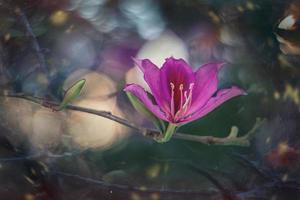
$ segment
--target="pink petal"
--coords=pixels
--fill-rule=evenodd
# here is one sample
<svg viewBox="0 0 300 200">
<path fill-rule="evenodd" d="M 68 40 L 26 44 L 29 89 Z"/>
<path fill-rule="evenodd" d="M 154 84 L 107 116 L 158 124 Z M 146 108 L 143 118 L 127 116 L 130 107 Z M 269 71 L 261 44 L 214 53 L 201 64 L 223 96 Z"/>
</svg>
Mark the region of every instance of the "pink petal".
<svg viewBox="0 0 300 200">
<path fill-rule="evenodd" d="M 222 89 L 217 92 L 216 96 L 210 98 L 207 102 L 201 109 L 197 111 L 193 114 L 186 118 L 187 119 L 182 120 L 183 124 L 192 121 L 196 120 L 204 116 L 209 113 L 222 104 L 232 98 L 241 95 L 246 95 L 247 93 L 243 90 L 235 86 L 230 87 L 232 88 L 226 89 Z"/>
<path fill-rule="evenodd" d="M 161 98 L 161 96 L 162 94 L 160 90 L 160 72 L 159 68 L 148 59 L 142 59 L 142 60 L 135 58 L 133 58 L 133 59 L 136 64 L 144 74 L 144 78 L 151 90 L 151 92 L 155 99 L 158 105 L 164 110 L 168 110 L 169 108 L 168 103 L 163 100 L 165 99 Z"/>
<path fill-rule="evenodd" d="M 165 62 L 160 70 L 161 86 L 161 92 L 166 102 L 170 102 L 171 100 L 170 83 L 173 83 L 175 86 L 175 98 L 180 98 L 179 92 L 179 85 L 183 83 L 183 89 L 188 91 L 190 83 L 193 83 L 195 79 L 194 74 L 191 67 L 182 59 L 176 59 L 172 57 L 171 57 L 165 60 Z M 175 99 L 175 102 L 178 102 L 179 99 Z"/>
<path fill-rule="evenodd" d="M 125 92 L 129 92 L 136 96 L 145 106 L 151 112 L 157 117 L 166 121 L 167 121 L 167 119 L 165 115 L 156 104 L 155 106 L 154 104 L 150 98 L 148 96 L 145 90 L 140 86 L 136 84 L 128 84 L 124 89 Z"/>
<path fill-rule="evenodd" d="M 223 62 L 219 62 L 217 63 L 208 63 L 201 66 L 195 73 L 195 86 L 193 91 L 193 95 L 192 104 L 188 112 L 189 114 L 193 113 L 201 108 L 216 91 L 217 91 L 218 87 L 218 73 L 221 68 L 224 64 Z"/>
<path fill-rule="evenodd" d="M 146 70 L 150 68 L 150 69 L 153 68 L 157 68 L 157 69 L 159 68 L 148 59 L 139 59 L 132 57 L 132 58 L 134 62 L 140 69 L 144 74 Z"/>
</svg>

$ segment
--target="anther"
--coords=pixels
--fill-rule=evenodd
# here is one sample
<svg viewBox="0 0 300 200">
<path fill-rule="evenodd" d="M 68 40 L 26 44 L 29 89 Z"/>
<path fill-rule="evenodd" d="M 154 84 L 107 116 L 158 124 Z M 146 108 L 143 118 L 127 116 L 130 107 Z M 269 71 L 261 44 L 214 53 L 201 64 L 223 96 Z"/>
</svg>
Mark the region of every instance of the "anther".
<svg viewBox="0 0 300 200">
<path fill-rule="evenodd" d="M 194 85 L 194 83 L 192 83 L 189 85 L 189 89 L 188 102 L 187 109 L 191 106 L 192 100 L 192 93 Z"/>
<path fill-rule="evenodd" d="M 194 86 L 194 83 L 190 83 L 189 88 L 189 90 L 192 90 Z"/>
<path fill-rule="evenodd" d="M 185 102 L 186 100 L 187 102 L 188 96 L 187 95 L 187 91 L 184 91 Z"/>
<path fill-rule="evenodd" d="M 180 90 L 182 91 L 183 89 L 183 84 L 180 84 L 179 89 Z"/>
<path fill-rule="evenodd" d="M 175 86 L 172 82 L 170 84 L 172 91 L 174 90 Z"/>
</svg>

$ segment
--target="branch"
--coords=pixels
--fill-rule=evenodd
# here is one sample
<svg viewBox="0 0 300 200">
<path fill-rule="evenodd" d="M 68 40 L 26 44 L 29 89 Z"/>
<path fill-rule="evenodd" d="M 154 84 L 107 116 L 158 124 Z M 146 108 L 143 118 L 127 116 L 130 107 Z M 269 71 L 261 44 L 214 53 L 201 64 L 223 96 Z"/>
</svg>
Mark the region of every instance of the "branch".
<svg viewBox="0 0 300 200">
<path fill-rule="evenodd" d="M 177 139 L 182 139 L 187 140 L 200 142 L 209 145 L 229 145 L 244 146 L 248 146 L 250 145 L 250 141 L 253 137 L 255 133 L 258 129 L 265 121 L 265 119 L 263 119 L 257 118 L 255 123 L 251 130 L 246 134 L 244 136 L 238 137 L 237 138 L 238 133 L 238 129 L 236 126 L 232 126 L 231 130 L 228 136 L 223 138 L 221 138 L 210 136 L 204 136 L 192 135 L 180 133 L 176 133 L 173 137 Z"/>
<path fill-rule="evenodd" d="M 223 200 L 239 200 L 239 198 L 229 189 L 225 186 L 219 181 L 213 175 L 207 171 L 198 167 L 200 165 L 198 164 L 193 164 L 192 162 L 178 159 L 170 159 L 164 160 L 156 159 L 155 157 L 155 161 L 161 162 L 165 162 L 166 161 L 169 163 L 179 164 L 185 167 L 187 167 L 194 171 L 198 173 L 202 176 L 206 178 L 208 180 L 219 190 Z M 221 200 L 221 196 L 219 199 Z"/>
<path fill-rule="evenodd" d="M 0 158 L 0 163 L 3 162 L 19 161 L 29 160 L 31 159 L 35 159 L 42 156 L 40 155 L 42 154 L 38 153 L 37 154 L 22 156 L 10 157 L 4 158 Z"/>
<path fill-rule="evenodd" d="M 61 177 L 67 177 L 83 181 L 87 183 L 97 184 L 99 186 L 107 189 L 111 191 L 111 192 L 122 191 L 126 191 L 144 193 L 161 193 L 171 195 L 169 194 L 180 195 L 193 195 L 209 197 L 212 196 L 218 196 L 217 192 L 215 191 L 195 190 L 185 190 L 175 189 L 177 190 L 169 189 L 143 188 L 135 186 L 124 185 L 109 183 L 104 181 L 78 175 L 60 171 L 51 171 L 52 173 L 57 175 Z"/>
<path fill-rule="evenodd" d="M 18 8 L 16 10 L 15 8 L 15 13 L 18 15 L 20 20 L 24 27 L 32 45 L 33 49 L 35 52 L 39 63 L 42 70 L 47 76 L 47 78 L 49 73 L 45 60 L 45 58 L 41 51 L 39 44 L 35 35 L 25 14 L 22 9 Z"/>
<path fill-rule="evenodd" d="M 210 136 L 205 136 L 193 135 L 182 133 L 176 133 L 172 136 L 176 139 L 198 142 L 209 145 L 222 145 L 245 146 L 250 146 L 250 140 L 254 135 L 257 130 L 266 120 L 258 118 L 257 117 L 256 122 L 250 131 L 244 136 L 238 137 L 238 128 L 235 126 L 231 127 L 231 131 L 227 137 L 221 138 Z M 70 110 L 87 113 L 103 117 L 112 120 L 143 134 L 144 136 L 149 137 L 153 139 L 161 137 L 161 133 L 157 130 L 150 129 L 138 126 L 124 119 L 114 115 L 112 113 L 105 111 L 91 109 L 72 105 L 67 105 L 65 109 Z M 19 94 L 5 94 L 1 96 L 7 97 L 18 98 L 27 100 L 36 103 L 45 107 L 52 108 L 59 105 L 59 103 L 45 100 L 47 99 L 42 98 L 25 95 L 21 93 Z"/>
<path fill-rule="evenodd" d="M 60 154 L 55 154 L 49 151 L 43 151 L 35 154 L 18 156 L 8 157 L 0 157 L 0 163 L 7 162 L 22 161 L 26 160 L 30 160 L 42 158 L 60 159 L 61 158 L 72 157 L 81 154 L 89 149 L 87 149 L 86 147 L 86 149 L 77 151 L 64 152 Z"/>
<path fill-rule="evenodd" d="M 236 153 L 232 153 L 231 155 L 235 158 L 236 158 L 238 162 L 242 165 L 251 169 L 255 172 L 261 177 L 262 177 L 267 180 L 272 180 L 273 182 L 276 178 L 276 180 L 280 180 L 280 178 L 278 177 L 274 177 L 275 174 L 273 173 L 271 174 L 267 171 L 263 169 L 255 163 L 247 159 L 246 156 Z"/>
</svg>

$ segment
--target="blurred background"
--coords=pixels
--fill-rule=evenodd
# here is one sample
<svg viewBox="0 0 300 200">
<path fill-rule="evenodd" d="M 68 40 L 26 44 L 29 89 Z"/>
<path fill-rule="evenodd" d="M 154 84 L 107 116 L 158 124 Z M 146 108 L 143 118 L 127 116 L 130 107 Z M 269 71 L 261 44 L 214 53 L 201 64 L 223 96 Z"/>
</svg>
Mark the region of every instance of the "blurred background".
<svg viewBox="0 0 300 200">
<path fill-rule="evenodd" d="M 300 200 L 300 140 L 299 136 L 300 120 L 300 65 L 300 1 L 280 0 L 172 0 L 0 0 L 0 195 L 2 200 L 65 200 L 74 199 L 91 200 L 95 199 L 128 200 L 202 199 L 209 200 Z M 225 87 L 235 84 L 245 89 L 249 95 L 231 100 L 205 117 L 180 128 L 180 132 L 198 135 L 227 136 L 232 126 L 237 126 L 243 135 L 254 126 L 256 117 L 266 118 L 267 122 L 257 132 L 249 147 L 214 146 L 174 139 L 165 144 L 159 144 L 113 121 L 89 114 L 66 110 L 58 113 L 24 99 L 5 97 L 6 93 L 21 93 L 54 101 L 61 101 L 66 90 L 79 79 L 86 79 L 86 85 L 79 98 L 74 101 L 74 105 L 100 110 L 109 111 L 138 125 L 153 128 L 151 123 L 133 109 L 122 89 L 126 83 L 138 83 L 146 87 L 142 74 L 133 63 L 132 57 L 149 59 L 159 66 L 170 56 L 185 59 L 195 70 L 202 64 L 212 61 L 225 61 L 226 65 L 219 74 L 219 87 Z"/>
</svg>

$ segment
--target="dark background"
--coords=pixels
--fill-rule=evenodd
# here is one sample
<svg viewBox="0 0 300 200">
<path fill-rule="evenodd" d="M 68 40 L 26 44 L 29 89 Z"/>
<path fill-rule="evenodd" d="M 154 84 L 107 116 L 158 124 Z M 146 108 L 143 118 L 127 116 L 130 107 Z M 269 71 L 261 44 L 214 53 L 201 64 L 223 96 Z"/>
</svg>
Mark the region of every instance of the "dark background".
<svg viewBox="0 0 300 200">
<path fill-rule="evenodd" d="M 180 128 L 180 132 L 199 135 L 227 136 L 232 126 L 237 126 L 243 135 L 253 127 L 256 117 L 267 118 L 266 122 L 257 132 L 249 147 L 204 145 L 199 143 L 173 139 L 166 144 L 159 144 L 112 121 L 98 117 L 70 111 L 55 112 L 22 99 L 0 97 L 0 199 L 63 199 L 112 199 L 121 200 L 126 199 L 139 200 L 190 199 L 295 200 L 300 199 L 299 169 L 300 147 L 299 131 L 300 121 L 299 109 L 300 105 L 299 83 L 300 71 L 299 62 L 300 47 L 299 28 L 300 1 L 242 0 L 198 0 L 194 1 L 180 0 L 167 1 L 143 0 L 44 0 L 8 1 L 0 0 L 0 88 L 2 96 L 8 93 L 22 93 L 57 101 L 62 99 L 64 91 L 77 79 L 86 78 L 87 84 L 84 92 L 73 104 L 100 110 L 112 111 L 116 115 L 143 126 L 152 127 L 151 123 L 133 110 L 122 90 L 126 83 L 137 82 L 141 83 L 142 75 L 136 72 L 131 57 L 149 58 L 160 65 L 167 56 L 184 57 L 196 70 L 201 64 L 211 61 L 226 61 L 226 65 L 219 75 L 221 88 L 235 84 L 245 89 L 249 95 L 231 100 L 203 118 Z M 292 25 L 281 29 L 279 25 L 287 16 L 292 16 Z"/>
</svg>

